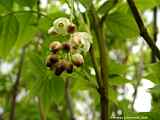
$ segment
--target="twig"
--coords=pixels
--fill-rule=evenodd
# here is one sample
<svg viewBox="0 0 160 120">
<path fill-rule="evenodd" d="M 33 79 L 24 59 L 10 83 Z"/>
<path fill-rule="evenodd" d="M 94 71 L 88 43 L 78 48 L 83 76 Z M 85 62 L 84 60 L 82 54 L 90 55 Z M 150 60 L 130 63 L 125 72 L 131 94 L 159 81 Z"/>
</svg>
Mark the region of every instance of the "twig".
<svg viewBox="0 0 160 120">
<path fill-rule="evenodd" d="M 97 62 L 95 51 L 94 47 L 92 46 L 94 46 L 94 42 L 93 42 L 89 50 L 90 55 L 93 66 L 96 74 L 96 82 L 97 80 L 98 87 L 101 86 L 100 79 L 101 81 L 101 77 L 100 68 Z M 86 30 L 90 33 L 89 27 L 86 27 Z M 90 24 L 89 23 L 89 21 L 86 21 L 86 24 Z M 85 22 L 84 18 L 85 19 L 84 17 L 83 17 L 84 22 L 83 20 L 84 24 Z M 99 87 L 98 89 L 97 87 L 98 93 L 99 91 Z M 78 6 L 78 5 L 77 4 L 77 6 Z M 87 26 L 88 25 L 86 25 L 86 26 Z"/>
<path fill-rule="evenodd" d="M 137 24 L 140 31 L 140 34 L 144 39 L 151 49 L 153 53 L 154 51 L 155 56 L 158 57 L 159 61 L 160 59 L 160 52 L 158 48 L 153 41 L 144 25 L 144 24 L 140 15 L 135 4 L 134 0 L 127 0 L 128 4 L 130 8 L 134 18 Z"/>
<path fill-rule="evenodd" d="M 71 10 L 72 10 L 72 6 L 70 4 L 68 0 L 65 0 L 65 1 L 70 9 Z"/>
<path fill-rule="evenodd" d="M 155 44 L 157 40 L 158 29 L 157 26 L 157 7 L 154 7 L 153 12 L 153 37 Z M 153 50 L 151 58 L 151 62 L 154 63 L 156 62 L 156 57 L 154 52 Z"/>
<path fill-rule="evenodd" d="M 22 70 L 22 68 L 24 60 L 26 47 L 27 46 L 23 47 L 21 52 L 19 64 L 18 68 L 18 72 L 16 76 L 16 80 L 14 85 L 13 86 L 12 94 L 11 103 L 11 107 L 10 118 L 9 116 L 10 120 L 14 120 L 15 119 L 15 115 L 16 103 L 16 98 L 18 93 L 18 89 L 20 82 L 20 78 Z"/>
<path fill-rule="evenodd" d="M 156 6 L 153 10 L 153 28 L 154 34 L 153 32 L 154 36 L 154 42 L 158 41 L 157 40 L 158 29 L 157 24 L 157 11 L 158 13 L 157 8 Z"/>
<path fill-rule="evenodd" d="M 100 72 L 101 77 L 99 89 L 100 94 L 101 108 L 101 120 L 109 120 L 109 114 L 108 109 L 109 105 L 108 92 L 108 67 L 107 63 L 108 59 L 107 60 L 108 55 L 107 54 L 106 43 L 104 35 L 103 27 L 100 23 L 100 18 L 97 16 L 93 3 L 90 8 L 90 9 L 89 13 L 91 18 L 90 21 L 91 19 L 91 24 L 93 27 L 94 33 L 95 31 L 96 38 L 98 42 L 99 47 L 100 59 Z"/>
<path fill-rule="evenodd" d="M 95 51 L 93 48 L 93 46 L 91 46 L 90 50 L 90 54 L 93 66 L 95 70 L 96 74 L 96 78 L 98 86 L 101 86 L 100 80 L 101 80 L 100 70 L 99 69 L 98 64 L 96 60 Z"/>
<path fill-rule="evenodd" d="M 38 105 L 39 109 L 40 117 L 41 120 L 46 120 L 46 116 L 44 112 L 43 105 L 41 100 L 39 96 L 38 99 Z"/>
<path fill-rule="evenodd" d="M 143 48 L 144 44 L 142 43 L 141 48 L 140 52 L 141 50 L 140 62 L 136 67 L 136 73 L 135 78 L 137 81 L 135 82 L 137 82 L 135 86 L 135 90 L 133 94 L 133 98 L 132 107 L 133 112 L 134 110 L 134 104 L 137 97 L 138 89 L 138 88 L 140 84 L 143 72 L 144 66 L 144 57 Z"/>
<path fill-rule="evenodd" d="M 68 78 L 70 77 L 66 78 L 65 83 L 65 96 L 68 110 L 70 115 L 70 119 L 72 120 L 76 120 L 74 116 L 73 110 L 72 107 L 72 102 L 70 94 L 70 78 Z"/>
<path fill-rule="evenodd" d="M 67 0 L 65 0 L 65 1 L 69 8 L 71 12 L 70 15 L 70 19 L 72 23 L 74 19 L 75 24 L 78 25 L 78 18 L 76 14 L 76 10 L 74 6 L 75 2 L 76 4 L 75 0 L 71 0 L 70 2 Z M 78 7 L 78 4 L 77 5 Z M 77 12 L 78 12 L 78 11 L 77 10 Z"/>
</svg>

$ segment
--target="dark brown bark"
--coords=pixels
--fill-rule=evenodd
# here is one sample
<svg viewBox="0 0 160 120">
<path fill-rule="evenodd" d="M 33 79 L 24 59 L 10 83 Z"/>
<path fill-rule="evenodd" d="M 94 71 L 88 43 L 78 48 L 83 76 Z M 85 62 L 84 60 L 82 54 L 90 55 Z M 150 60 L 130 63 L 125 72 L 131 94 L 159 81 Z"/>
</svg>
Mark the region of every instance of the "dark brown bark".
<svg viewBox="0 0 160 120">
<path fill-rule="evenodd" d="M 158 31 L 157 24 L 157 8 L 156 6 L 153 10 L 153 39 L 156 44 Z M 151 56 L 151 62 L 153 63 L 157 62 L 156 61 L 155 51 L 152 51 Z"/>
<path fill-rule="evenodd" d="M 24 60 L 25 52 L 26 47 L 23 47 L 22 50 L 20 57 L 19 65 L 18 68 L 18 72 L 16 76 L 16 80 L 13 86 L 11 100 L 11 110 L 9 118 L 9 120 L 15 120 L 15 116 L 16 104 L 16 99 L 18 92 L 18 90 L 20 82 L 20 78 L 23 64 Z"/>
<path fill-rule="evenodd" d="M 130 8 L 134 18 L 138 26 L 140 33 L 140 34 L 144 39 L 149 46 L 156 57 L 160 60 L 160 52 L 158 48 L 155 44 L 155 43 L 150 36 L 144 24 L 139 12 L 138 11 L 138 10 L 135 4 L 134 0 L 127 0 L 128 4 Z"/>
</svg>

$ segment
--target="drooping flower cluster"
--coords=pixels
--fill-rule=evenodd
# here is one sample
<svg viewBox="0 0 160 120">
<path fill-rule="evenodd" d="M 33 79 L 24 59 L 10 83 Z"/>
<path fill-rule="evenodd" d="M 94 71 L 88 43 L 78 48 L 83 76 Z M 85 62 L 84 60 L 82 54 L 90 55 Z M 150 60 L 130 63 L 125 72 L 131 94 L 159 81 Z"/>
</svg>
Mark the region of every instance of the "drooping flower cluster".
<svg viewBox="0 0 160 120">
<path fill-rule="evenodd" d="M 48 31 L 49 34 L 53 34 L 54 35 L 58 34 L 59 35 L 63 35 L 63 36 L 68 34 L 70 35 L 70 39 L 62 43 L 58 41 L 54 41 L 49 45 L 50 53 L 47 58 L 46 61 L 46 65 L 52 70 L 54 70 L 54 73 L 57 75 L 61 75 L 63 72 L 72 73 L 74 69 L 81 66 L 84 62 L 84 59 L 82 53 L 84 53 L 88 52 L 90 47 L 91 41 L 92 39 L 90 34 L 86 32 L 78 32 L 76 31 L 76 27 L 69 19 L 62 17 L 57 19 L 53 22 L 53 25 Z"/>
<path fill-rule="evenodd" d="M 63 17 L 56 19 L 53 23 L 53 25 L 48 31 L 49 34 L 59 34 L 64 35 L 69 34 L 74 32 L 76 27 L 73 23 L 70 22 L 70 20 L 64 17 Z"/>
</svg>

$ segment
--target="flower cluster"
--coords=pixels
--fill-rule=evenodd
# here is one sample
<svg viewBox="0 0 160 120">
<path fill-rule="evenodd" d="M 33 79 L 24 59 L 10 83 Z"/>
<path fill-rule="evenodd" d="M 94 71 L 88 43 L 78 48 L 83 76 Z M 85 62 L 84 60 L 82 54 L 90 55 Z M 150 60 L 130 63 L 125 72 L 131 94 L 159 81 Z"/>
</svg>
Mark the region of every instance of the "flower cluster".
<svg viewBox="0 0 160 120">
<path fill-rule="evenodd" d="M 53 34 L 53 35 L 57 34 L 61 35 L 65 35 L 69 34 L 70 35 L 70 39 L 62 43 L 58 41 L 54 41 L 50 43 L 49 47 L 50 51 L 50 53 L 47 57 L 46 61 L 46 65 L 52 70 L 54 70 L 54 73 L 57 75 L 61 75 L 63 72 L 72 73 L 74 69 L 81 66 L 84 62 L 84 59 L 82 53 L 85 53 L 89 51 L 91 40 L 92 39 L 90 34 L 86 32 L 77 32 L 76 30 L 76 26 L 72 23 L 71 23 L 69 19 L 63 17 L 56 19 L 53 23 L 53 25 L 48 31 L 49 34 Z"/>
</svg>

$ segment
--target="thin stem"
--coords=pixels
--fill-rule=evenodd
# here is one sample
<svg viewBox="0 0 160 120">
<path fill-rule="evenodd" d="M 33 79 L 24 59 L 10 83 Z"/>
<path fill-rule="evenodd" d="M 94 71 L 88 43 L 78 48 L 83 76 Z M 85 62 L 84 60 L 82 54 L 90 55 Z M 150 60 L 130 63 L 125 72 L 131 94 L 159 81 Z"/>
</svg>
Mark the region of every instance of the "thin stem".
<svg viewBox="0 0 160 120">
<path fill-rule="evenodd" d="M 96 74 L 96 78 L 98 86 L 102 86 L 100 84 L 101 77 L 100 72 L 100 68 L 99 70 L 98 64 L 96 59 L 95 50 L 92 45 L 90 49 L 90 54 L 93 66 L 95 70 Z"/>
<path fill-rule="evenodd" d="M 65 0 L 65 1 L 70 9 L 71 13 L 69 14 L 71 14 L 70 17 L 71 23 L 73 21 L 74 13 L 74 0 L 70 0 L 69 2 L 69 0 Z"/>
<path fill-rule="evenodd" d="M 159 61 L 160 59 L 160 52 L 158 48 L 153 41 L 148 32 L 143 22 L 139 12 L 138 11 L 138 10 L 135 4 L 134 0 L 127 0 L 128 4 L 130 8 L 134 18 L 137 24 L 140 31 L 140 34 L 144 39 L 149 46 L 156 57 L 158 57 Z"/>
<path fill-rule="evenodd" d="M 65 1 L 70 9 L 72 9 L 72 7 L 69 2 L 70 1 L 66 0 Z"/>
<path fill-rule="evenodd" d="M 153 10 L 153 26 L 154 34 L 153 32 L 154 36 L 154 42 L 158 41 L 157 40 L 158 29 L 157 24 L 157 11 L 158 13 L 157 8 L 156 6 Z"/>
<path fill-rule="evenodd" d="M 106 43 L 104 35 L 103 26 L 101 26 L 99 17 L 97 15 L 94 8 L 93 3 L 92 5 L 89 12 L 90 12 L 91 20 L 91 25 L 93 25 L 94 30 L 98 43 L 99 47 L 100 59 L 100 67 L 101 77 L 99 89 L 100 94 L 101 108 L 101 120 L 109 120 L 109 113 L 108 109 L 109 107 L 108 90 L 108 67 L 107 60 L 108 62 L 107 57 L 108 55 L 107 54 Z"/>
<path fill-rule="evenodd" d="M 141 51 L 140 59 L 140 63 L 136 66 L 136 73 L 135 77 L 137 81 L 136 80 L 135 90 L 133 94 L 132 110 L 134 111 L 134 107 L 135 101 L 137 97 L 138 92 L 138 88 L 140 84 L 143 73 L 144 65 L 144 57 L 143 48 L 144 44 L 142 42 L 141 48 L 140 52 Z"/>
<path fill-rule="evenodd" d="M 76 9 L 74 5 L 75 5 L 76 1 L 75 0 L 70 0 L 70 1 L 69 0 L 65 0 L 66 3 L 66 2 L 69 8 L 69 7 L 71 12 L 70 12 L 70 20 L 71 20 L 71 22 L 74 22 L 78 26 L 78 24 L 79 22 L 78 22 L 78 18 L 76 12 L 78 12 L 78 11 L 76 11 Z M 78 4 L 77 5 L 78 6 Z M 75 20 L 73 21 L 73 20 Z M 77 10 L 78 10 L 78 9 Z"/>
<path fill-rule="evenodd" d="M 40 115 L 40 119 L 42 120 L 46 120 L 46 116 L 44 112 L 43 105 L 41 100 L 39 96 L 38 99 L 38 104 Z"/>
<path fill-rule="evenodd" d="M 97 62 L 95 50 L 93 46 L 94 46 L 94 41 L 91 46 L 89 51 L 91 58 L 92 63 L 96 74 L 96 79 L 98 86 L 102 86 L 100 84 L 101 77 L 100 68 Z M 92 26 L 88 27 L 87 25 L 89 25 L 90 24 L 88 19 L 86 18 L 82 17 L 82 14 L 80 14 L 82 18 L 83 18 L 84 25 L 85 23 L 86 25 L 87 26 L 86 29 L 88 33 L 92 33 L 91 32 L 89 28 Z M 78 4 L 78 0 L 77 1 L 77 6 L 80 6 Z M 79 9 L 81 8 L 78 7 L 79 12 L 80 10 Z M 87 19 L 86 22 L 84 19 Z M 98 87 L 98 91 L 99 93 L 99 89 Z"/>
<path fill-rule="evenodd" d="M 71 97 L 70 92 L 70 78 L 68 78 L 70 77 L 66 78 L 65 85 L 65 95 L 67 106 L 70 116 L 70 120 L 76 120 L 74 116 L 74 114 L 73 110 Z"/>
<path fill-rule="evenodd" d="M 157 7 L 154 7 L 153 12 L 153 37 L 155 44 L 157 40 L 158 29 L 157 26 Z M 157 62 L 156 61 L 155 51 L 152 51 L 151 62 L 153 63 Z"/>
<path fill-rule="evenodd" d="M 71 23 L 73 21 L 74 17 L 75 15 L 76 17 L 75 13 L 74 4 L 74 0 L 71 0 Z"/>
<path fill-rule="evenodd" d="M 16 104 L 16 98 L 18 93 L 18 89 L 20 82 L 20 80 L 22 69 L 23 64 L 25 55 L 26 46 L 22 48 L 22 52 L 21 52 L 19 64 L 18 68 L 18 72 L 16 76 L 16 80 L 14 85 L 13 86 L 12 94 L 11 101 L 11 107 L 10 118 L 9 116 L 10 120 L 15 120 L 15 116 Z"/>
</svg>

